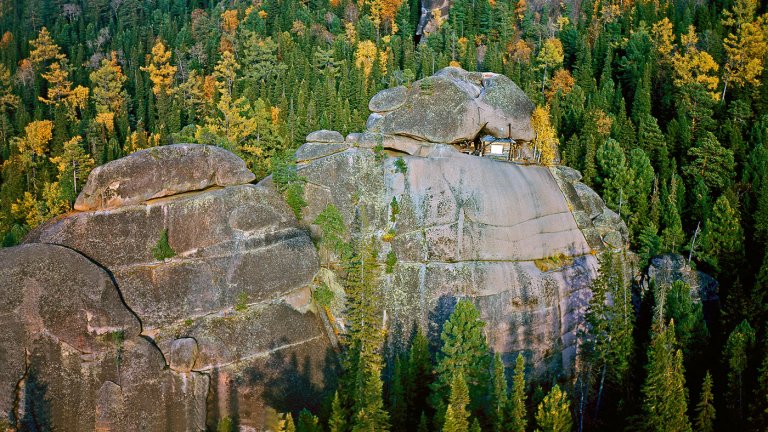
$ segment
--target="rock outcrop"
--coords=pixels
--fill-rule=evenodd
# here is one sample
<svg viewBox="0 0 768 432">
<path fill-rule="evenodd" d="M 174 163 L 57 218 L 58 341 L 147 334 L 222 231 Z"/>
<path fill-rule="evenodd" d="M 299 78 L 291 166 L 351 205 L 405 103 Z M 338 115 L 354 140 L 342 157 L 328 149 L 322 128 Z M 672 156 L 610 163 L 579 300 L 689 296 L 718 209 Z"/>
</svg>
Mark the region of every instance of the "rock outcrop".
<svg viewBox="0 0 768 432">
<path fill-rule="evenodd" d="M 378 143 L 389 149 L 401 151 L 412 155 L 425 153 L 420 151 L 421 146 L 469 142 L 481 135 L 489 135 L 499 138 L 510 138 L 514 140 L 529 141 L 535 137 L 530 118 L 534 105 L 521 89 L 506 76 L 490 73 L 470 72 L 454 67 L 448 67 L 439 71 L 433 76 L 417 81 L 408 88 L 402 86 L 384 90 L 375 95 L 368 104 L 372 112 L 367 124 L 367 130 L 362 141 L 372 147 Z M 310 135 L 306 140 L 313 141 Z"/>
<path fill-rule="evenodd" d="M 585 194 L 563 192 L 565 187 L 575 191 L 583 188 L 575 171 L 569 176 L 555 175 L 558 169 L 521 165 L 462 154 L 449 145 L 435 145 L 427 157 L 403 156 L 400 169 L 395 164 L 396 158 L 380 159 L 372 149 L 355 147 L 300 164 L 300 174 L 307 179 L 305 219 L 311 221 L 331 202 L 339 208 L 347 226 L 362 226 L 365 234 L 384 238 L 380 257 L 393 253 L 397 260 L 392 273 L 384 276 L 387 315 L 394 322 L 391 327 L 409 331 L 415 324 L 430 329 L 435 337 L 459 297 L 473 298 L 487 324 L 488 338 L 495 350 L 511 361 L 519 352 L 524 353 L 532 365 L 534 375 L 568 373 L 575 354 L 576 331 L 583 318 L 584 308 L 590 296 L 589 286 L 597 271 L 596 250 L 625 248 L 627 229 L 620 219 L 605 218 L 611 225 L 597 229 L 591 217 L 613 213 L 599 200 L 587 199 Z M 393 219 L 391 202 L 398 202 L 398 212 Z M 579 224 L 577 212 L 585 213 L 584 222 Z"/>
<path fill-rule="evenodd" d="M 460 153 L 452 144 L 475 139 L 482 134 L 525 141 L 532 138 L 530 100 L 506 77 L 447 68 L 413 85 L 386 90 L 373 97 L 367 131 L 346 136 L 326 130 L 311 133 L 296 153 L 300 175 L 306 180 L 304 217 L 301 225 L 268 178 L 256 185 L 242 160 L 220 148 L 187 144 L 147 149 L 95 169 L 77 202 L 78 212 L 50 221 L 29 234 L 22 246 L 0 251 L 0 324 L 11 330 L 0 335 L 0 419 L 6 414 L 14 425 L 45 418 L 59 430 L 213 430 L 227 416 L 243 430 L 267 430 L 274 413 L 317 407 L 337 375 L 335 331 L 343 331 L 343 290 L 330 269 L 322 267 L 310 233 L 320 233 L 311 221 L 331 203 L 340 210 L 351 235 L 379 238 L 381 261 L 386 257 L 391 271 L 383 275 L 384 301 L 391 345 L 405 341 L 415 325 L 424 328 L 435 341 L 458 298 L 469 298 L 480 308 L 491 347 L 509 362 L 519 353 L 526 355 L 532 377 L 571 374 L 577 335 L 597 269 L 597 251 L 625 249 L 628 229 L 572 169 L 510 163 Z M 331 318 L 314 307 L 311 289 L 322 281 L 338 295 L 330 305 Z"/>
<path fill-rule="evenodd" d="M 114 298 L 133 323 L 126 335 L 145 351 L 126 350 L 123 363 L 150 362 L 142 375 L 147 383 L 164 381 L 170 396 L 175 387 L 201 393 L 202 399 L 194 399 L 197 416 L 182 424 L 151 420 L 147 427 L 125 427 L 117 424 L 113 430 L 203 430 L 206 426 L 215 430 L 217 421 L 224 417 L 236 418 L 239 426 L 261 427 L 272 410 L 298 410 L 305 406 L 318 407 L 326 385 L 334 380 L 335 359 L 322 318 L 313 309 L 309 290 L 318 268 L 317 254 L 308 234 L 300 226 L 280 195 L 271 188 L 247 184 L 253 174 L 240 172 L 244 162 L 232 154 L 214 147 L 187 145 L 156 148 L 102 166 L 100 174 L 92 175 L 86 190 L 98 190 L 113 177 L 128 185 L 132 184 L 131 171 L 143 187 L 121 189 L 120 199 L 96 211 L 80 212 L 48 223 L 30 234 L 21 248 L 58 248 L 75 254 L 91 266 L 102 266 L 114 278 Z M 77 278 L 71 285 L 52 279 L 48 282 L 57 290 L 69 290 L 75 295 L 85 295 L 76 291 L 98 285 Z M 23 272 L 20 262 L 0 259 L 4 266 L 17 272 L 3 279 L 19 286 Z M 159 256 L 153 251 L 165 233 L 174 257 Z M 140 168 L 156 169 L 156 162 L 146 162 L 158 154 L 166 172 L 157 176 Z M 56 370 L 60 358 L 42 360 L 44 367 Z M 106 374 L 103 364 L 93 364 L 93 374 Z M 68 272 L 81 272 L 83 265 L 70 264 Z M 145 407 L 138 402 L 130 407 L 139 415 Z M 50 273 L 65 279 L 69 273 L 54 269 Z M 55 409 L 53 419 L 56 425 L 65 421 Z M 159 186 L 168 195 L 159 197 L 154 186 Z M 191 394 L 180 399 L 192 404 Z M 161 180 L 171 174 L 174 180 Z"/>
<path fill-rule="evenodd" d="M 138 151 L 130 156 L 96 168 L 91 173 L 83 191 L 76 200 L 75 209 L 83 211 L 114 208 L 143 202 L 148 200 L 190 191 L 202 190 L 214 186 L 225 186 L 248 183 L 256 179 L 242 160 L 233 154 L 219 147 L 193 144 L 177 144 Z"/>
<path fill-rule="evenodd" d="M 108 273 L 79 253 L 59 245 L 30 244 L 0 250 L 0 282 L 0 324 L 4 330 L 0 336 L 0 416 L 9 414 L 10 424 L 22 430 L 202 430 L 205 426 L 205 407 L 209 376 L 197 373 L 175 374 L 165 368 L 166 363 L 159 349 L 141 336 L 140 322 L 122 302 L 118 291 Z"/>
</svg>

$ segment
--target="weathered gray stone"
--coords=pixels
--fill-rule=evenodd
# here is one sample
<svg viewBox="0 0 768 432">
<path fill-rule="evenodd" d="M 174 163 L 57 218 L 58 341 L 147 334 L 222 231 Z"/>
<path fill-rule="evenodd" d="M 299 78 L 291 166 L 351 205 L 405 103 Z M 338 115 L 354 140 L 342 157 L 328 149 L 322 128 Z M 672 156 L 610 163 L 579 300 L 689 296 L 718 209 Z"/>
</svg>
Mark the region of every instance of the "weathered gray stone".
<svg viewBox="0 0 768 432">
<path fill-rule="evenodd" d="M 678 254 L 664 254 L 651 259 L 647 271 L 643 278 L 642 286 L 648 290 L 651 281 L 655 281 L 656 285 L 662 287 L 667 287 L 676 281 L 683 281 L 691 287 L 692 294 L 695 298 L 704 302 L 719 302 L 718 290 L 719 286 L 719 282 L 707 274 L 691 268 L 688 264 L 686 258 Z"/>
<path fill-rule="evenodd" d="M 534 105 L 521 89 L 505 76 L 490 73 L 468 72 L 458 67 L 446 67 L 437 72 L 434 76 L 428 77 L 414 83 L 410 88 L 398 87 L 380 92 L 371 101 L 369 107 L 374 112 L 369 118 L 366 125 L 368 131 L 388 135 L 409 137 L 432 143 L 454 143 L 473 140 L 481 134 L 526 141 L 531 141 L 535 137 L 530 118 Z"/>
<path fill-rule="evenodd" d="M 433 76 L 418 81 L 409 89 L 406 102 L 397 109 L 386 113 L 382 119 L 377 122 L 371 131 L 391 135 L 400 135 L 434 143 L 451 143 L 469 140 L 473 140 L 482 127 L 474 99 L 458 86 L 454 80 L 444 76 Z"/>
<path fill-rule="evenodd" d="M 198 358 L 199 352 L 198 343 L 194 338 L 188 337 L 182 337 L 184 338 L 174 339 L 161 349 L 167 353 L 167 358 L 170 368 L 178 372 L 187 373 L 192 371 Z"/>
<path fill-rule="evenodd" d="M 372 113 L 371 113 L 366 121 L 366 129 L 368 130 L 372 130 L 375 126 L 377 122 L 383 118 L 383 117 L 380 113 L 374 112 Z"/>
<path fill-rule="evenodd" d="M 486 123 L 482 132 L 500 138 L 511 138 L 516 140 L 531 141 L 536 137 L 531 122 L 531 115 L 535 106 L 525 93 L 512 81 L 508 77 L 498 74 L 486 74 L 488 75 L 483 81 L 484 90 L 477 102 L 481 112 L 481 122 Z"/>
<path fill-rule="evenodd" d="M 482 316 L 488 321 L 489 341 L 511 363 L 519 351 L 531 362 L 535 375 L 567 371 L 573 364 L 577 329 L 583 319 L 584 308 L 591 294 L 589 287 L 598 265 L 590 244 L 577 223 L 556 177 L 545 167 L 519 165 L 461 154 L 449 145 L 433 145 L 427 157 L 402 156 L 406 167 L 405 174 L 394 168 L 395 157 L 379 162 L 371 149 L 357 148 L 315 160 L 301 168 L 300 174 L 306 178 L 306 219 L 311 221 L 329 202 L 339 208 L 347 226 L 354 226 L 359 215 L 365 214 L 368 234 L 380 234 L 393 229 L 396 234 L 391 241 L 382 243 L 381 257 L 394 250 L 397 260 L 393 273 L 386 276 L 385 302 L 388 317 L 396 322 L 395 327 L 410 328 L 413 322 L 431 329 L 448 316 L 457 297 L 469 297 L 479 305 Z M 541 271 L 536 262 L 558 255 L 565 257 L 560 267 Z M 400 210 L 394 223 L 390 221 L 389 204 L 395 196 Z M 604 246 L 590 219 L 585 215 L 600 249 Z"/>
<path fill-rule="evenodd" d="M 123 305 L 118 291 L 108 273 L 77 252 L 57 245 L 30 244 L 0 250 L 0 324 L 4 329 L 0 336 L 0 420 L 12 412 L 18 430 L 93 430 L 101 428 L 118 431 L 151 430 L 203 430 L 205 422 L 205 402 L 208 385 L 207 377 L 196 373 L 183 377 L 168 370 L 160 351 L 140 336 L 140 321 Z"/>
<path fill-rule="evenodd" d="M 407 89 L 404 85 L 382 90 L 372 97 L 368 105 L 369 110 L 375 113 L 379 113 L 391 111 L 398 108 L 406 101 L 407 95 Z"/>
<path fill-rule="evenodd" d="M 344 137 L 338 131 L 326 130 L 318 130 L 310 133 L 306 138 L 306 142 L 331 143 L 339 143 L 344 141 Z"/>
<path fill-rule="evenodd" d="M 126 303 L 142 320 L 143 335 L 156 341 L 162 353 L 155 348 L 157 358 L 164 366 L 163 354 L 171 366 L 166 372 L 183 380 L 167 385 L 168 398 L 181 403 L 179 414 L 193 409 L 200 417 L 200 427 L 172 425 L 161 419 L 148 418 L 148 429 L 153 430 L 155 423 L 165 430 L 204 430 L 206 413 L 207 376 L 196 371 L 203 370 L 216 380 L 227 369 L 265 368 L 264 360 L 292 355 L 299 359 L 312 358 L 310 370 L 288 361 L 271 364 L 267 369 L 274 375 L 311 374 L 313 389 L 298 388 L 308 396 L 294 401 L 272 393 L 250 391 L 263 383 L 237 384 L 242 391 L 241 410 L 234 410 L 228 401 L 231 395 L 214 391 L 216 410 L 208 413 L 208 424 L 223 416 L 238 417 L 241 424 L 256 424 L 270 408 L 298 410 L 308 401 L 308 406 L 318 408 L 325 380 L 319 371 L 328 366 L 325 350 L 317 347 L 332 347 L 320 319 L 307 305 L 300 304 L 301 293 L 306 293 L 318 269 L 317 254 L 309 236 L 298 225 L 292 211 L 273 188 L 251 185 L 237 185 L 176 195 L 111 210 L 77 213 L 42 226 L 28 236 L 26 242 L 57 243 L 77 250 L 110 270 Z M 168 231 L 169 245 L 177 255 L 160 262 L 151 253 L 163 230 Z M 119 395 L 113 387 L 101 386 L 92 393 L 103 395 L 105 401 L 99 412 L 111 413 L 110 401 Z M 131 401 L 129 407 L 144 411 L 154 390 L 148 389 L 140 401 Z M 189 394 L 182 397 L 170 390 L 186 387 Z M 204 405 L 193 407 L 191 402 L 200 394 Z M 138 426 L 127 430 L 143 430 Z M 139 340 L 151 347 L 146 339 Z"/>
<path fill-rule="evenodd" d="M 300 163 L 309 161 L 336 153 L 344 150 L 350 147 L 350 143 L 305 143 L 295 152 L 296 162 Z"/>
<path fill-rule="evenodd" d="M 95 168 L 91 173 L 85 187 L 76 200 L 75 209 L 83 211 L 115 208 L 144 202 L 148 200 L 191 191 L 201 190 L 214 186 L 224 186 L 249 183 L 255 179 L 242 160 L 233 154 L 219 147 L 194 144 L 176 144 L 142 150 L 125 157 Z"/>
</svg>

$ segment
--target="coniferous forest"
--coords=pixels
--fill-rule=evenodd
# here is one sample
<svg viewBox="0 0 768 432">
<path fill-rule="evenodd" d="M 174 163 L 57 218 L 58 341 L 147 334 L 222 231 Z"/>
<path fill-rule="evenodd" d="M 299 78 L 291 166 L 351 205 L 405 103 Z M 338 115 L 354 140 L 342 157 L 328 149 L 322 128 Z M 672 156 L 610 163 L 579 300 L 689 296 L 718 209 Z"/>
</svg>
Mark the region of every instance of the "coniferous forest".
<svg viewBox="0 0 768 432">
<path fill-rule="evenodd" d="M 347 295 L 348 326 L 338 388 L 320 411 L 286 414 L 280 430 L 308 432 L 409 431 L 661 431 L 768 430 L 768 69 L 768 12 L 765 0 L 563 0 L 454 0 L 447 18 L 427 10 L 436 27 L 427 35 L 415 35 L 423 7 L 417 0 L 0 0 L 0 239 L 5 247 L 17 245 L 31 229 L 70 210 L 93 168 L 147 147 L 189 142 L 221 146 L 241 156 L 257 178 L 294 176 L 290 158 L 310 131 L 329 128 L 344 134 L 364 130 L 370 98 L 384 88 L 409 84 L 449 65 L 507 75 L 533 100 L 546 130 L 557 142 L 562 164 L 575 168 L 625 222 L 641 269 L 659 254 L 676 253 L 719 282 L 719 308 L 706 312 L 683 282 L 642 291 L 624 281 L 621 254 L 602 253 L 573 377 L 554 376 L 542 382 L 528 380 L 522 355 L 507 369 L 488 347 L 478 312 L 470 301 L 459 301 L 435 343 L 418 331 L 408 346 L 394 353 L 384 348 L 387 334 L 368 324 L 380 316 L 377 249 L 364 238 L 349 242 L 337 211 L 329 206 L 319 219 L 324 246 L 334 251 Z M 219 431 L 235 427 L 222 420 Z"/>
</svg>

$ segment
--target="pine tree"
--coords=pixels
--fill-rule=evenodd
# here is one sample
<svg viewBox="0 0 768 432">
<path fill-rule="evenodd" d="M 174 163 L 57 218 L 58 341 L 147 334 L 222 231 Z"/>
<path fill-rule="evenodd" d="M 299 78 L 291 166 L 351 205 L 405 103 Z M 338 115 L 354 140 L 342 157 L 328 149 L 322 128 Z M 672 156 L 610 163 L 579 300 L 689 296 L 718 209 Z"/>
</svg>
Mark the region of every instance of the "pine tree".
<svg viewBox="0 0 768 432">
<path fill-rule="evenodd" d="M 737 256 L 743 247 L 744 238 L 738 209 L 733 207 L 726 195 L 722 195 L 715 202 L 711 216 L 705 223 L 701 249 L 699 253 L 700 257 L 717 271 L 728 268 L 726 264 L 737 261 Z"/>
<path fill-rule="evenodd" d="M 500 354 L 496 353 L 493 363 L 493 392 L 491 400 L 493 404 L 493 412 L 494 428 L 496 432 L 503 432 L 506 421 L 505 415 L 508 403 L 508 396 L 507 383 L 505 375 L 505 368 L 502 360 Z"/>
<path fill-rule="evenodd" d="M 406 429 L 408 408 L 405 393 L 404 382 L 406 377 L 403 371 L 403 362 L 407 365 L 407 361 L 403 361 L 399 355 L 395 357 L 392 375 L 390 383 L 388 402 L 388 408 L 390 415 L 393 430 L 402 431 Z"/>
<path fill-rule="evenodd" d="M 446 409 L 445 420 L 442 432 L 468 432 L 469 428 L 469 420 L 470 414 L 468 410 L 469 401 L 469 390 L 462 371 L 460 371 L 454 375 L 451 383 L 449 403 Z"/>
<path fill-rule="evenodd" d="M 537 431 L 542 432 L 571 432 L 572 420 L 570 409 L 570 402 L 566 393 L 562 391 L 558 385 L 555 385 L 538 406 L 536 415 Z"/>
<path fill-rule="evenodd" d="M 715 408 L 713 404 L 712 379 L 709 372 L 707 370 L 702 387 L 700 400 L 696 407 L 696 411 L 695 430 L 698 432 L 714 432 Z"/>
<path fill-rule="evenodd" d="M 743 320 L 730 334 L 725 345 L 724 354 L 728 367 L 728 404 L 733 414 L 733 420 L 735 420 L 737 425 L 741 424 L 743 416 L 743 406 L 744 390 L 743 375 L 748 366 L 750 352 L 754 345 L 756 336 L 755 331 L 750 325 L 747 320 Z"/>
<path fill-rule="evenodd" d="M 347 415 L 342 404 L 339 394 L 337 389 L 334 395 L 334 398 L 332 404 L 332 411 L 330 419 L 328 424 L 329 432 L 347 432 Z"/>
<path fill-rule="evenodd" d="M 648 351 L 647 377 L 642 389 L 643 399 L 644 429 L 662 432 L 672 432 L 691 431 L 691 426 L 686 414 L 687 408 L 687 390 L 685 386 L 682 351 L 676 349 L 676 341 L 674 333 L 674 321 L 667 326 L 657 321 Z"/>
<path fill-rule="evenodd" d="M 433 368 L 431 355 L 429 349 L 429 343 L 425 335 L 419 330 L 414 338 L 413 342 L 408 355 L 408 366 L 406 384 L 406 405 L 408 409 L 408 418 L 414 420 L 425 413 L 428 408 L 427 402 L 430 392 L 430 385 L 433 379 L 432 368 Z"/>
<path fill-rule="evenodd" d="M 518 354 L 515 365 L 512 390 L 508 402 L 505 431 L 512 432 L 525 432 L 527 423 L 525 380 L 525 362 L 522 354 Z"/>
<path fill-rule="evenodd" d="M 462 373 L 468 384 L 472 411 L 476 412 L 486 406 L 487 387 L 490 380 L 489 366 L 490 362 L 486 340 L 483 331 L 484 323 L 480 318 L 479 312 L 469 300 L 459 300 L 454 311 L 444 325 L 441 337 L 443 345 L 439 353 L 435 369 L 436 379 L 431 388 L 430 403 L 436 411 L 437 424 L 441 422 L 441 417 L 447 405 L 451 380 L 457 373 Z"/>
</svg>

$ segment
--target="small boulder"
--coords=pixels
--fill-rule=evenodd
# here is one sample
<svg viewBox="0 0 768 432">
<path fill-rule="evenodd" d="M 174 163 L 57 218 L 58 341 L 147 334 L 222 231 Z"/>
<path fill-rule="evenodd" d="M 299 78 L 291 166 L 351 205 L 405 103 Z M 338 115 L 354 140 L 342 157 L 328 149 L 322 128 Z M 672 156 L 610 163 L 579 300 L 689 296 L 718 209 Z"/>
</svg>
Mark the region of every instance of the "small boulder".
<svg viewBox="0 0 768 432">
<path fill-rule="evenodd" d="M 193 338 L 186 337 L 173 340 L 169 345 L 166 352 L 168 352 L 168 360 L 170 368 L 175 371 L 183 373 L 191 372 L 197 359 L 199 352 L 197 341 Z"/>
<path fill-rule="evenodd" d="M 343 136 L 338 131 L 326 130 L 318 130 L 310 133 L 306 138 L 306 142 L 329 143 L 339 143 L 344 141 Z"/>
<path fill-rule="evenodd" d="M 382 90 L 372 97 L 368 105 L 370 111 L 378 113 L 391 111 L 400 107 L 407 100 L 407 88 L 404 86 L 398 86 L 396 87 Z"/>
<path fill-rule="evenodd" d="M 142 203 L 148 200 L 187 192 L 201 190 L 214 186 L 225 186 L 249 183 L 255 179 L 254 175 L 246 166 L 243 160 L 225 149 L 213 146 L 193 144 L 176 144 L 142 150 L 125 157 L 95 168 L 91 173 L 83 190 L 78 197 L 74 206 L 76 210 L 85 211 L 115 208 Z"/>
</svg>

